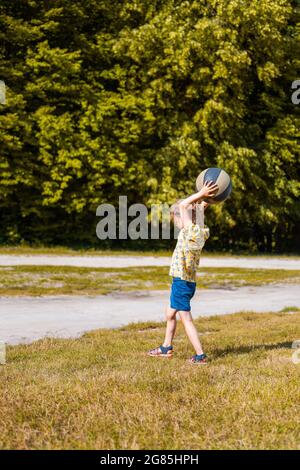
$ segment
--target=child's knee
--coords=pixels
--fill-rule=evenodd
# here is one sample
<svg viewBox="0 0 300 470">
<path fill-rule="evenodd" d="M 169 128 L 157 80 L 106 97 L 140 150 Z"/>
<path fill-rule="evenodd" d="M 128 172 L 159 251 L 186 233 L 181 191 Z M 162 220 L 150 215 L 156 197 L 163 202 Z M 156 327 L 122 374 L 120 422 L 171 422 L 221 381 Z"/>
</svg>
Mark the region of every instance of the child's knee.
<svg viewBox="0 0 300 470">
<path fill-rule="evenodd" d="M 180 317 L 183 322 L 188 321 L 193 321 L 192 316 L 190 311 L 180 311 L 179 313 Z"/>
<path fill-rule="evenodd" d="M 167 322 L 169 320 L 173 320 L 176 316 L 176 311 L 175 309 L 167 308 L 166 311 L 166 318 Z"/>
</svg>

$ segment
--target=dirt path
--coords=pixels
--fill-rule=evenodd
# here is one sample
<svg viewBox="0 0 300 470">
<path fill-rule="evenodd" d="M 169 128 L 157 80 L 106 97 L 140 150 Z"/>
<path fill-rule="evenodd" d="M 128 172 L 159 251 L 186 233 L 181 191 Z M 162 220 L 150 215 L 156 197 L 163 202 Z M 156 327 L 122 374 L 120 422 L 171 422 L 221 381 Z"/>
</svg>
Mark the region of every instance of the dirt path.
<svg viewBox="0 0 300 470">
<path fill-rule="evenodd" d="M 147 266 L 169 266 L 171 257 L 139 256 L 125 256 L 121 255 L 115 256 L 68 256 L 46 255 L 0 255 L 0 266 L 19 265 L 62 265 L 69 266 L 90 267 L 94 268 L 98 267 L 113 268 Z M 300 258 L 286 258 L 264 257 L 240 257 L 234 256 L 206 257 L 204 254 L 200 263 L 202 267 L 226 267 L 266 269 L 291 269 L 300 270 Z"/>
<path fill-rule="evenodd" d="M 76 337 L 90 330 L 100 328 L 114 328 L 131 322 L 146 321 L 164 321 L 164 308 L 167 304 L 169 292 L 154 292 L 125 294 L 91 297 L 68 296 L 52 297 L 0 297 L 0 340 L 13 344 L 32 341 L 46 336 L 67 337 Z M 198 290 L 192 305 L 194 317 L 233 313 L 244 310 L 263 312 L 264 311 L 277 311 L 288 306 L 296 306 L 300 308 L 299 285 L 272 285 L 260 287 L 243 287 L 233 290 L 218 289 Z"/>
</svg>

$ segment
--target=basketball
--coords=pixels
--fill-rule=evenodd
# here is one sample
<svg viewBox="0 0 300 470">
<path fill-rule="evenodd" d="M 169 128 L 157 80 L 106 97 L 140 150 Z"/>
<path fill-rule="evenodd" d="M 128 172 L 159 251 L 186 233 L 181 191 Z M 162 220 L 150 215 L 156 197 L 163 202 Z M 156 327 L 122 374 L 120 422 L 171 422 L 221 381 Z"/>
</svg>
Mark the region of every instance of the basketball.
<svg viewBox="0 0 300 470">
<path fill-rule="evenodd" d="M 218 185 L 218 190 L 215 196 L 212 197 L 207 200 L 210 204 L 214 204 L 222 202 L 226 200 L 229 196 L 232 190 L 232 185 L 230 177 L 223 169 L 219 168 L 207 168 L 198 175 L 196 182 L 196 187 L 199 192 L 205 182 L 211 181 Z"/>
</svg>

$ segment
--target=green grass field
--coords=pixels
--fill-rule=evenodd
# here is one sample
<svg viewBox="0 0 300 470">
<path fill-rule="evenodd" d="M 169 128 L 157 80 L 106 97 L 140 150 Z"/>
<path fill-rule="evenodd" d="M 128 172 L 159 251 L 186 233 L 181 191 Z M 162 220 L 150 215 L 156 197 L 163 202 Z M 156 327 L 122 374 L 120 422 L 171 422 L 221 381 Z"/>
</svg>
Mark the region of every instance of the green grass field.
<svg viewBox="0 0 300 470">
<path fill-rule="evenodd" d="M 0 445 L 2 449 L 190 449 L 300 449 L 299 392 L 300 365 L 292 362 L 291 342 L 300 338 L 300 313 L 284 312 L 273 314 L 242 313 L 196 320 L 205 349 L 211 360 L 207 366 L 192 366 L 185 361 L 193 353 L 180 323 L 174 345 L 176 353 L 173 359 L 150 358 L 145 355 L 145 351 L 160 344 L 165 325 L 156 323 L 135 324 L 116 330 L 97 330 L 78 339 L 63 340 L 45 339 L 26 346 L 7 347 L 8 364 L 0 366 L 0 408 L 1 424 Z"/>
<path fill-rule="evenodd" d="M 54 246 L 56 247 L 43 246 L 15 245 L 17 246 L 9 245 L 0 245 L 0 255 L 31 255 L 76 256 L 111 256 L 115 255 L 117 256 L 121 255 L 128 256 L 169 256 L 172 254 L 172 250 L 144 250 L 106 249 L 101 249 L 81 247 L 73 248 L 66 246 Z"/>
<path fill-rule="evenodd" d="M 108 294 L 112 292 L 119 292 L 149 290 L 161 290 L 168 289 L 170 284 L 169 267 L 142 267 L 120 268 L 93 268 L 62 266 L 0 266 L 0 296 L 25 295 L 35 296 L 40 295 L 91 295 Z M 249 285 L 261 285 L 273 283 L 300 283 L 300 270 L 291 270 L 228 268 L 200 268 L 198 275 L 198 288 L 204 288 L 223 287 L 228 288 Z"/>
</svg>

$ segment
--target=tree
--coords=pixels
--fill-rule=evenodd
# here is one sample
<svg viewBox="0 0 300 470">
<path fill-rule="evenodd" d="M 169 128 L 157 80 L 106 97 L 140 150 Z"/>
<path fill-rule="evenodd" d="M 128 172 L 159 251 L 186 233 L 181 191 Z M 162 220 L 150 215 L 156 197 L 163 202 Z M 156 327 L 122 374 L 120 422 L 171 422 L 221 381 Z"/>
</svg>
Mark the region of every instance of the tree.
<svg viewBox="0 0 300 470">
<path fill-rule="evenodd" d="M 298 250 L 299 206 L 299 108 L 291 103 L 291 84 L 299 75 L 299 2 L 292 0 L 199 0 L 67 1 L 2 0 L 0 10 L 1 35 L 0 76 L 7 84 L 8 104 L 1 108 L 0 127 L 3 137 L 0 144 L 1 186 L 1 240 L 7 242 L 27 241 L 49 243 L 95 243 L 96 207 L 103 202 L 117 203 L 120 194 L 127 194 L 129 202 L 169 203 L 193 190 L 197 174 L 208 166 L 222 166 L 233 179 L 233 195 L 228 203 L 212 208 L 208 220 L 212 234 L 210 246 L 217 249 Z"/>
</svg>

